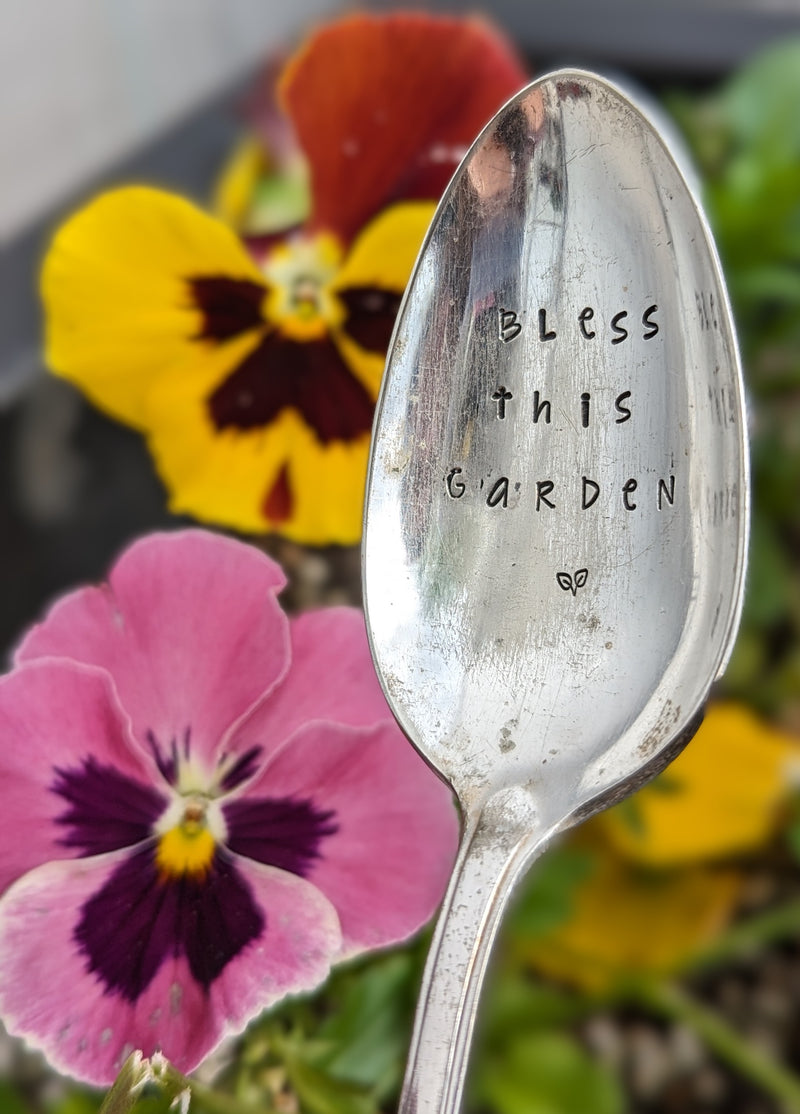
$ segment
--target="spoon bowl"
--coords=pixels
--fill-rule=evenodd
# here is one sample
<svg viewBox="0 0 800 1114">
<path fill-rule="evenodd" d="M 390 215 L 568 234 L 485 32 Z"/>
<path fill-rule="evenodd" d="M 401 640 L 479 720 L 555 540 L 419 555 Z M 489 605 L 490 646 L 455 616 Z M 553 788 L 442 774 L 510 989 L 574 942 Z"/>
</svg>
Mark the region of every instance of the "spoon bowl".
<svg viewBox="0 0 800 1114">
<path fill-rule="evenodd" d="M 464 821 L 462 848 L 429 959 L 401 1109 L 452 1114 L 459 1103 L 478 990 L 496 928 L 513 884 L 554 835 L 633 790 L 664 767 L 697 729 L 710 685 L 727 663 L 741 607 L 747 533 L 748 481 L 741 376 L 727 297 L 710 234 L 696 200 L 657 130 L 618 88 L 592 74 L 565 70 L 534 82 L 504 107 L 470 149 L 437 210 L 398 316 L 375 424 L 364 531 L 364 596 L 373 654 L 386 697 L 405 733 L 459 795 Z"/>
</svg>

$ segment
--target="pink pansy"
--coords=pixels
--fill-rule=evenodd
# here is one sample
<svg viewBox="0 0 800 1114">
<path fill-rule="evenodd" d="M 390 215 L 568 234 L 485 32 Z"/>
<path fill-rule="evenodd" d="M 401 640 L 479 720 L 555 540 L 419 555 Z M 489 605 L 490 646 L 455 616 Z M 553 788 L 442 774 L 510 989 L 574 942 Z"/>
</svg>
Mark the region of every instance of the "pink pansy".
<svg viewBox="0 0 800 1114">
<path fill-rule="evenodd" d="M 253 548 L 200 530 L 153 536 L 134 544 L 113 568 L 108 586 L 81 589 L 61 600 L 20 645 L 14 670 L 0 681 L 0 774 L 4 788 L 0 845 L 0 1011 L 11 1033 L 28 1037 L 59 1069 L 89 1081 L 107 1084 L 131 1050 L 161 1051 L 182 1071 L 193 1069 L 219 1042 L 281 996 L 315 987 L 341 956 L 402 940 L 424 924 L 440 900 L 456 848 L 457 822 L 447 789 L 427 768 L 393 722 L 372 670 L 362 616 L 354 609 L 336 608 L 287 620 L 276 601 L 284 579 L 277 565 Z"/>
</svg>

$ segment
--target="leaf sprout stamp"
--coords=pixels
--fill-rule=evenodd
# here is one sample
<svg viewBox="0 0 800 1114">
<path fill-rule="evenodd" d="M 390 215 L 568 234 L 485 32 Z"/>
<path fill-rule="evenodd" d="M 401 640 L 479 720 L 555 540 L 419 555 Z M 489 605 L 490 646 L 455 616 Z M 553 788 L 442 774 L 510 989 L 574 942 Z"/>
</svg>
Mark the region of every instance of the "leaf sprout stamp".
<svg viewBox="0 0 800 1114">
<path fill-rule="evenodd" d="M 556 578 L 559 585 L 564 591 L 570 591 L 575 597 L 578 589 L 583 587 L 586 583 L 588 578 L 588 569 L 583 568 L 578 570 L 572 575 L 566 572 L 560 572 L 556 574 Z"/>
</svg>

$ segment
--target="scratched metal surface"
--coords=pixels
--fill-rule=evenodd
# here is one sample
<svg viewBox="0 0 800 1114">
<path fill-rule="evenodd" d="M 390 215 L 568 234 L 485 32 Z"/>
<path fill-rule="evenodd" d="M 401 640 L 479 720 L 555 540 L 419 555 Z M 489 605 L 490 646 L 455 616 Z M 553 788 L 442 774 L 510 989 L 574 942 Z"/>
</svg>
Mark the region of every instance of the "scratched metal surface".
<svg viewBox="0 0 800 1114">
<path fill-rule="evenodd" d="M 559 814 L 565 793 L 577 805 L 625 778 L 690 722 L 725 659 L 739 611 L 746 530 L 746 459 L 738 363 L 725 292 L 703 218 L 657 133 L 611 86 L 576 74 L 537 83 L 513 101 L 479 139 L 438 211 L 398 322 L 378 418 L 365 530 L 365 593 L 375 656 L 391 704 L 409 735 L 460 792 L 489 792 L 510 782 L 547 787 L 539 807 Z"/>
<path fill-rule="evenodd" d="M 462 846 L 429 952 L 399 1114 L 454 1114 L 458 1111 L 481 983 L 504 908 L 516 881 L 556 833 L 653 776 L 691 735 L 712 681 L 726 663 L 741 606 L 747 527 L 747 462 L 741 380 L 726 294 L 702 214 L 658 132 L 621 92 L 594 75 L 566 70 L 536 82 L 510 102 L 475 142 L 437 211 L 399 315 L 376 419 L 363 542 L 365 605 L 375 661 L 388 699 L 409 737 L 455 788 L 464 810 Z"/>
</svg>

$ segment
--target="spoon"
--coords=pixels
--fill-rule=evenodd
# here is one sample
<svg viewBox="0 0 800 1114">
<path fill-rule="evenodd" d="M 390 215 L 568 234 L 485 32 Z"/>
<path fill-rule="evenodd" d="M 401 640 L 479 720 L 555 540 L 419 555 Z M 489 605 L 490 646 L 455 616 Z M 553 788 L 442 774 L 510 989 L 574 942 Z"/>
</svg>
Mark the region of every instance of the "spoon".
<svg viewBox="0 0 800 1114">
<path fill-rule="evenodd" d="M 563 70 L 536 81 L 512 99 L 475 140 L 438 207 L 398 315 L 376 418 L 365 515 L 363 592 L 373 655 L 387 699 L 405 733 L 459 796 L 463 820 L 462 844 L 428 958 L 400 1108 L 401 1114 L 455 1114 L 459 1107 L 479 990 L 500 920 L 515 882 L 555 836 L 643 785 L 678 753 L 698 727 L 710 685 L 726 665 L 741 608 L 748 511 L 748 478 L 741 377 L 727 296 L 710 233 L 691 191 L 656 129 L 617 87 L 590 73 Z"/>
</svg>

